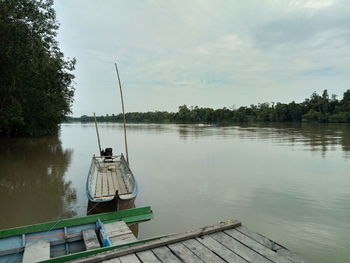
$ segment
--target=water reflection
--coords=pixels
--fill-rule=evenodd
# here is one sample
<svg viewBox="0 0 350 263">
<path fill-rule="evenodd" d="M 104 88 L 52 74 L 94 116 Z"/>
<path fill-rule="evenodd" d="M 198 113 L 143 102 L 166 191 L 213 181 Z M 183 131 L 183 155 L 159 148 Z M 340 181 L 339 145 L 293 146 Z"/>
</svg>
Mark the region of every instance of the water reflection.
<svg viewBox="0 0 350 263">
<path fill-rule="evenodd" d="M 216 139 L 221 138 L 227 139 L 235 137 L 246 140 L 270 141 L 279 144 L 288 144 L 289 146 L 302 145 L 306 147 L 305 150 L 315 152 L 320 152 L 324 157 L 327 151 L 334 151 L 339 145 L 344 153 L 344 158 L 350 158 L 350 124 L 323 124 L 301 123 L 271 123 L 267 124 L 244 124 L 233 126 L 229 126 L 219 127 L 214 125 L 194 124 L 127 124 L 128 132 L 142 134 L 162 134 L 173 133 L 175 129 L 181 139 L 186 140 L 199 139 L 203 137 L 212 137 Z M 116 130 L 123 131 L 123 126 L 118 123 L 99 123 L 101 130 L 110 131 Z M 83 123 L 79 126 L 84 129 L 93 127 L 94 123 Z"/>
<path fill-rule="evenodd" d="M 237 137 L 240 139 L 249 140 L 270 141 L 279 144 L 288 144 L 289 146 L 302 145 L 306 147 L 306 150 L 316 152 L 321 152 L 322 156 L 325 156 L 327 151 L 333 151 L 340 145 L 346 159 L 350 157 L 350 124 L 316 124 L 288 123 L 286 124 L 261 124 L 257 125 L 245 124 L 238 126 L 217 127 L 201 125 L 177 125 L 177 130 L 180 138 L 185 139 L 191 138 L 212 137 L 225 137 L 223 138 Z"/>
<path fill-rule="evenodd" d="M 72 207 L 76 201 L 76 192 L 70 181 L 65 181 L 65 174 L 71 162 L 72 150 L 64 150 L 58 137 L 53 135 L 53 137 L 31 138 L 5 139 L 0 139 L 0 195 L 2 215 L 0 218 L 0 228 L 3 228 L 36 223 L 74 216 L 76 214 Z"/>
<path fill-rule="evenodd" d="M 92 202 L 88 199 L 87 208 L 87 215 L 90 215 L 102 213 L 117 211 L 128 209 L 135 208 L 134 201 L 129 202 L 125 201 L 120 203 L 115 199 L 114 200 L 106 202 Z"/>
<path fill-rule="evenodd" d="M 221 127 L 200 125 L 150 124 L 129 124 L 128 129 L 130 164 L 140 187 L 136 206 L 151 206 L 156 216 L 149 222 L 141 225 L 140 238 L 144 238 L 189 230 L 230 218 L 239 219 L 249 228 L 283 244 L 312 262 L 349 262 L 349 246 L 350 179 L 348 170 L 350 159 L 350 124 L 293 124 L 241 125 Z M 73 182 L 77 190 L 79 215 L 83 216 L 86 212 L 85 182 L 92 154 L 97 150 L 96 135 L 94 124 L 78 124 L 62 125 L 62 140 L 66 147 L 74 148 L 74 158 L 67 175 Z M 123 152 L 123 125 L 114 123 L 100 124 L 101 143 L 104 147 L 118 145 L 116 152 Z"/>
</svg>

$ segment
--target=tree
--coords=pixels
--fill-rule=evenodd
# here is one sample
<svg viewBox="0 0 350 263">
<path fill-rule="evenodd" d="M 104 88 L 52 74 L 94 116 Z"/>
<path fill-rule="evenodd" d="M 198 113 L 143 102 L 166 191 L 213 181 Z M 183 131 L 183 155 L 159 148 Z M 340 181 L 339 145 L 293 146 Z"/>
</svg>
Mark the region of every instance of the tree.
<svg viewBox="0 0 350 263">
<path fill-rule="evenodd" d="M 345 93 L 344 91 L 343 98 L 340 103 L 341 103 L 341 105 L 344 111 L 350 111 L 350 90 L 347 90 Z"/>
<path fill-rule="evenodd" d="M 63 121 L 70 110 L 73 101 L 74 89 L 72 82 L 75 76 L 71 73 L 75 65 L 75 59 L 65 59 L 63 54 L 60 50 L 56 39 L 58 24 L 53 6 L 53 0 L 0 0 L 0 136 L 35 135 L 45 135 L 57 132 L 59 123 Z"/>
<path fill-rule="evenodd" d="M 330 105 L 329 96 L 327 90 L 324 90 L 322 96 L 322 102 L 321 111 L 323 114 L 327 114 L 329 110 L 329 103 Z"/>
<path fill-rule="evenodd" d="M 178 121 L 183 122 L 190 122 L 191 116 L 191 110 L 186 106 L 188 105 L 181 105 L 183 106 L 179 106 L 178 115 Z"/>
<path fill-rule="evenodd" d="M 302 121 L 305 122 L 324 122 L 324 118 L 322 114 L 322 113 L 319 112 L 312 109 L 310 109 L 306 114 L 302 115 Z"/>
</svg>

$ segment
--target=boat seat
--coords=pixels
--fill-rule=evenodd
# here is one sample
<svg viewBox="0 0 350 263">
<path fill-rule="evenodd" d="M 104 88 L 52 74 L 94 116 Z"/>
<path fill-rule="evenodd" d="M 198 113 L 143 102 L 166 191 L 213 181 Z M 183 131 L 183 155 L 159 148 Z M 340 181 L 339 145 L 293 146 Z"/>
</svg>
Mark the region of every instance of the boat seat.
<svg viewBox="0 0 350 263">
<path fill-rule="evenodd" d="M 27 241 L 26 243 L 22 262 L 25 263 L 31 263 L 50 259 L 50 240 L 46 239 L 38 239 L 40 240 L 31 241 Z"/>
<path fill-rule="evenodd" d="M 137 239 L 132 232 L 128 226 L 124 221 L 116 221 L 118 222 L 106 223 L 104 225 L 105 232 L 113 246 L 131 242 L 133 241 L 137 241 Z"/>
<path fill-rule="evenodd" d="M 96 232 L 94 228 L 90 228 L 82 231 L 83 238 L 86 249 L 86 250 L 90 250 L 94 249 L 99 248 L 101 247 L 100 243 L 96 234 Z"/>
</svg>

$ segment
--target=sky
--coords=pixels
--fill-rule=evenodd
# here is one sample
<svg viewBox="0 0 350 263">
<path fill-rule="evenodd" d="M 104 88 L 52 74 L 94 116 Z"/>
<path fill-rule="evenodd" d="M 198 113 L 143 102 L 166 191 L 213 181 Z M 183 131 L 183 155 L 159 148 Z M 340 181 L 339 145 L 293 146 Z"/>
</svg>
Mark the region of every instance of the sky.
<svg viewBox="0 0 350 263">
<path fill-rule="evenodd" d="M 120 113 L 121 109 L 118 85 L 114 62 L 117 62 L 122 83 L 126 112 L 160 110 L 177 111 L 179 105 L 183 105 L 218 108 L 246 106 L 263 102 L 301 102 L 315 91 L 321 93 L 326 88 L 330 94 L 337 94 L 339 99 L 350 86 L 350 5 L 348 0 L 221 0 L 147 0 L 143 1 L 133 0 L 124 1 L 120 0 L 56 0 L 54 5 L 60 28 L 58 34 L 59 45 L 66 57 L 77 58 L 75 74 L 75 101 L 73 105 L 73 116 Z"/>
</svg>

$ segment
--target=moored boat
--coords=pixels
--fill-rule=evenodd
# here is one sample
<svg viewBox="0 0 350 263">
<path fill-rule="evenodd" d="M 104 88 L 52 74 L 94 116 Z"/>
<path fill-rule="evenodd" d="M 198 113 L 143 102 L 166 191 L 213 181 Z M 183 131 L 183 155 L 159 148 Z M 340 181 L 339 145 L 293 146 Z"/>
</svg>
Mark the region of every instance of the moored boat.
<svg viewBox="0 0 350 263">
<path fill-rule="evenodd" d="M 127 141 L 126 124 L 124 102 L 121 83 L 117 65 L 115 62 L 115 66 L 119 85 L 123 116 L 124 138 L 126 156 L 126 160 L 122 154 L 119 156 L 113 156 L 112 148 L 106 148 L 105 150 L 101 150 L 101 146 L 96 116 L 94 112 L 94 116 L 100 156 L 99 157 L 93 156 L 87 179 L 86 187 L 86 191 L 89 202 L 88 207 L 88 214 L 95 209 L 96 205 L 101 203 L 114 202 L 114 206 L 113 209 L 118 210 L 128 209 L 134 207 L 134 202 L 138 192 L 138 186 L 133 174 L 129 167 L 129 162 Z M 91 207 L 91 203 L 98 203 Z"/>
<path fill-rule="evenodd" d="M 138 241 L 127 226 L 152 219 L 153 215 L 150 207 L 143 207 L 114 212 L 112 212 L 89 216 L 61 220 L 54 222 L 48 222 L 39 224 L 0 230 L 0 263 L 4 262 L 8 263 L 15 262 L 35 262 L 49 260 L 60 262 L 66 261 L 61 259 L 71 254 L 71 258 L 76 258 L 93 253 L 98 253 L 123 244 Z"/>
<path fill-rule="evenodd" d="M 90 202 L 98 203 L 105 202 L 115 202 L 116 210 L 119 210 L 125 208 L 130 208 L 134 206 L 134 201 L 138 193 L 138 185 L 134 176 L 129 167 L 127 162 L 122 154 L 117 156 L 113 156 L 111 147 L 106 149 L 107 150 L 101 152 L 102 157 L 93 156 L 87 179 L 87 183 L 86 188 L 87 196 Z"/>
</svg>

